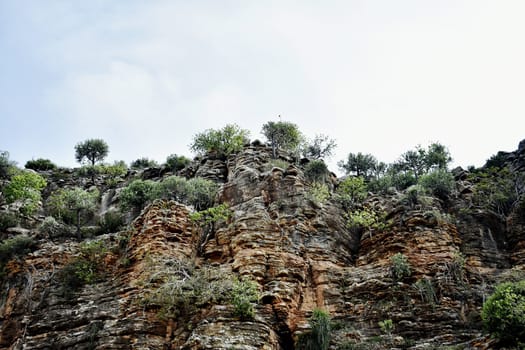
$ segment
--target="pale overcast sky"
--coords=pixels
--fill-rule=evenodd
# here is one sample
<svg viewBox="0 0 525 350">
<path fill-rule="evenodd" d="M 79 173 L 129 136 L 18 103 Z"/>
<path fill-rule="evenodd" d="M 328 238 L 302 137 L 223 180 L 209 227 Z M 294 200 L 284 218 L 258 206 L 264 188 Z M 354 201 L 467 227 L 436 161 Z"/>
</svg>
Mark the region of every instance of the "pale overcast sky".
<svg viewBox="0 0 525 350">
<path fill-rule="evenodd" d="M 89 138 L 103 138 L 110 146 L 109 161 L 149 157 L 161 162 L 171 153 L 193 156 L 187 147 L 196 132 L 233 123 L 250 130 L 252 139 L 262 139 L 261 125 L 281 115 L 285 121 L 295 122 L 308 137 L 322 132 L 337 140 L 337 152 L 330 162 L 332 168 L 350 152 L 373 153 L 380 161 L 393 162 L 406 150 L 437 140 L 448 147 L 457 166 L 482 165 L 486 159 L 499 150 L 512 151 L 525 136 L 525 0 L 433 0 L 259 1 L 92 0 L 88 1 L 50 0 L 0 0 L 0 150 L 8 150 L 21 167 L 31 158 L 48 158 L 63 166 L 75 166 L 74 144 Z"/>
</svg>

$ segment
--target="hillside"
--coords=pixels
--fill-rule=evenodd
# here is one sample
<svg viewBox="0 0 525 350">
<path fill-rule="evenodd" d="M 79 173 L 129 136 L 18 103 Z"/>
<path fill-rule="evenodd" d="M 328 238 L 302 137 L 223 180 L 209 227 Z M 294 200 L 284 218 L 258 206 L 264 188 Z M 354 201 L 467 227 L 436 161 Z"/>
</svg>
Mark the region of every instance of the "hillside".
<svg viewBox="0 0 525 350">
<path fill-rule="evenodd" d="M 331 320 L 325 333 L 331 349 L 490 349 L 506 346 L 482 328 L 481 307 L 500 282 L 525 280 L 525 141 L 515 152 L 499 153 L 495 168 L 452 169 L 453 188 L 442 193 L 430 184 L 425 192 L 418 185 L 400 189 L 392 186 L 358 195 L 341 191 L 343 180 L 328 172 L 314 180 L 307 167 L 314 160 L 296 158 L 284 151 L 277 152 L 257 141 L 226 157 L 211 153 L 198 157 L 176 173 L 160 167 L 128 172 L 117 179 L 104 175 L 80 178 L 73 170 L 61 169 L 38 172 L 48 181 L 39 207 L 34 215 L 25 215 L 15 227 L 7 227 L 0 233 L 3 241 L 0 260 L 3 270 L 0 310 L 0 349 L 308 349 L 317 331 L 314 320 Z M 95 210 L 84 218 L 77 237 L 74 216 L 64 223 L 59 220 L 44 228 L 50 199 L 57 190 L 76 187 L 98 191 Z M 184 181 L 207 179 L 218 189 L 210 204 L 200 197 L 188 206 L 188 193 L 177 190 L 174 174 Z M 126 186 L 137 180 L 164 185 L 141 205 L 121 208 Z M 110 225 L 111 215 L 122 212 L 123 225 Z M 3 205 L 2 216 L 17 209 L 12 205 Z M 24 236 L 31 241 L 17 246 L 13 240 Z"/>
</svg>

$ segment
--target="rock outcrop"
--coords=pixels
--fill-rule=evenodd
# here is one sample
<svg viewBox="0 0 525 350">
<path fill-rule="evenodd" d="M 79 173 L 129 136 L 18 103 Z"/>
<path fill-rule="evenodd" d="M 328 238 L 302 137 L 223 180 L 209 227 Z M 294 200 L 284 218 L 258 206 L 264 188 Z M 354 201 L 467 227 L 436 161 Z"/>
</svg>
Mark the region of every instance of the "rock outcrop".
<svg viewBox="0 0 525 350">
<path fill-rule="evenodd" d="M 233 213 L 231 218 L 218 224 L 207 234 L 190 220 L 191 208 L 172 201 L 156 201 L 144 209 L 125 231 L 101 236 L 107 251 L 97 265 L 102 276 L 91 284 L 85 284 L 68 297 L 59 272 L 80 254 L 80 244 L 73 241 L 57 242 L 42 240 L 38 249 L 22 258 L 10 261 L 3 287 L 0 314 L 0 349 L 294 349 L 298 338 L 309 329 L 308 319 L 317 307 L 330 313 L 333 323 L 331 349 L 347 349 L 353 344 L 369 344 L 365 348 L 401 348 L 428 349 L 449 345 L 483 349 L 491 346 L 482 330 L 480 312 L 482 304 L 498 281 L 525 278 L 525 216 L 517 209 L 505 222 L 484 209 L 463 211 L 470 195 L 468 180 L 458 172 L 458 197 L 446 206 L 437 199 L 424 208 L 412 208 L 403 204 L 400 193 L 384 197 L 371 196 L 361 205 L 386 217 L 389 225 L 366 231 L 348 228 L 343 206 L 333 197 L 324 202 L 309 199 L 310 185 L 299 166 L 291 164 L 285 169 L 271 166 L 271 150 L 263 145 L 252 145 L 230 158 L 199 159 L 185 170 L 187 176 L 202 176 L 222 184 L 217 202 L 228 204 Z M 236 315 L 229 303 L 205 304 L 181 318 L 159 316 L 159 309 L 144 302 L 160 284 L 163 269 L 180 262 L 256 281 L 260 296 L 253 319 L 243 320 Z M 392 273 L 392 258 L 398 252 L 406 256 L 412 272 L 408 277 L 396 278 Z M 392 335 L 382 336 L 378 322 L 390 319 L 395 326 Z M 523 159 L 521 149 L 511 160 L 518 170 Z"/>
</svg>

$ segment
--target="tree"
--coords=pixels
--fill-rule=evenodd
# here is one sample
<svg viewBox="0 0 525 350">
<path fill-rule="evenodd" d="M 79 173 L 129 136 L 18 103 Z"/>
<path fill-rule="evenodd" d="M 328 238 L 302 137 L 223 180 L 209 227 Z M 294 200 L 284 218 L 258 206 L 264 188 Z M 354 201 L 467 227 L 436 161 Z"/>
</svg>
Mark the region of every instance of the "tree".
<svg viewBox="0 0 525 350">
<path fill-rule="evenodd" d="M 35 160 L 35 159 L 27 161 L 24 168 L 39 171 L 53 170 L 56 169 L 56 165 L 50 160 L 49 159 L 48 159 L 39 158 Z"/>
<path fill-rule="evenodd" d="M 190 163 L 190 159 L 184 156 L 180 156 L 176 154 L 172 154 L 167 157 L 166 161 L 166 165 L 171 171 L 175 172 L 179 171 L 183 169 Z"/>
<path fill-rule="evenodd" d="M 124 188 L 120 194 L 120 204 L 123 209 L 142 209 L 144 205 L 155 197 L 158 187 L 156 183 L 150 180 L 144 180 L 136 179 L 129 184 Z"/>
<path fill-rule="evenodd" d="M 425 157 L 426 167 L 427 172 L 431 170 L 435 170 L 437 169 L 442 170 L 446 170 L 448 165 L 452 160 L 449 152 L 445 146 L 437 142 L 434 142 L 429 145 L 427 149 Z"/>
<path fill-rule="evenodd" d="M 75 153 L 76 160 L 80 163 L 86 160 L 89 161 L 90 165 L 94 166 L 96 162 L 102 161 L 108 154 L 108 146 L 106 142 L 101 139 L 89 139 L 85 141 L 80 143 L 75 146 Z"/>
<path fill-rule="evenodd" d="M 400 166 L 400 168 L 406 171 L 411 171 L 417 181 L 420 175 L 424 173 L 427 167 L 426 153 L 424 149 L 419 146 L 414 150 L 410 150 L 402 154 L 400 159 L 398 163 Z"/>
<path fill-rule="evenodd" d="M 281 122 L 283 121 L 276 122 L 270 121 L 263 125 L 262 133 L 267 139 L 270 143 L 272 148 L 272 155 L 274 159 L 277 157 L 277 150 L 282 149 L 290 151 L 295 151 L 300 144 L 302 139 L 302 135 L 299 130 L 296 124 L 289 122 Z"/>
<path fill-rule="evenodd" d="M 219 130 L 209 129 L 201 133 L 196 134 L 193 139 L 193 141 L 190 145 L 191 150 L 199 154 L 209 153 L 214 152 L 220 155 L 226 156 L 241 151 L 248 139 L 249 131 L 241 128 L 235 124 L 229 124 Z"/>
<path fill-rule="evenodd" d="M 7 202 L 11 203 L 18 200 L 24 201 L 20 209 L 22 213 L 29 215 L 35 211 L 41 198 L 41 191 L 46 187 L 47 183 L 43 177 L 33 172 L 27 171 L 23 171 L 13 176 L 10 182 L 4 187 L 4 195 Z"/>
<path fill-rule="evenodd" d="M 322 134 L 317 134 L 314 139 L 307 142 L 303 145 L 302 153 L 304 158 L 312 158 L 314 159 L 327 158 L 331 156 L 333 151 L 337 145 L 335 141 L 327 136 Z"/>
<path fill-rule="evenodd" d="M 144 169 L 149 168 L 158 167 L 158 163 L 154 160 L 150 159 L 146 157 L 141 158 L 137 159 L 130 164 L 131 169 Z"/>
<path fill-rule="evenodd" d="M 12 161 L 10 161 L 9 156 L 9 152 L 5 151 L 0 151 L 0 179 L 7 179 L 10 175 L 10 171 L 15 167 L 16 163 Z"/>
<path fill-rule="evenodd" d="M 421 186 L 433 195 L 438 198 L 443 200 L 447 200 L 453 191 L 455 186 L 454 176 L 448 172 L 444 170 L 439 169 L 426 174 L 421 176 L 418 182 Z"/>
<path fill-rule="evenodd" d="M 358 177 L 361 176 L 368 178 L 376 166 L 377 160 L 373 155 L 369 154 L 364 154 L 360 152 L 356 154 L 350 152 L 346 161 L 347 162 L 341 161 L 338 162 L 338 167 L 348 175 L 352 174 Z"/>
<path fill-rule="evenodd" d="M 323 160 L 315 159 L 307 163 L 305 167 L 304 174 L 307 179 L 312 182 L 324 182 L 328 176 L 329 172 L 327 167 Z"/>
<path fill-rule="evenodd" d="M 77 187 L 70 189 L 61 189 L 52 194 L 49 199 L 48 202 L 49 207 L 53 214 L 58 216 L 61 219 L 66 216 L 72 217 L 75 222 L 77 230 L 77 236 L 78 240 L 81 240 L 81 224 L 82 214 L 89 214 L 95 210 L 99 195 L 98 189 L 90 192 Z"/>
</svg>

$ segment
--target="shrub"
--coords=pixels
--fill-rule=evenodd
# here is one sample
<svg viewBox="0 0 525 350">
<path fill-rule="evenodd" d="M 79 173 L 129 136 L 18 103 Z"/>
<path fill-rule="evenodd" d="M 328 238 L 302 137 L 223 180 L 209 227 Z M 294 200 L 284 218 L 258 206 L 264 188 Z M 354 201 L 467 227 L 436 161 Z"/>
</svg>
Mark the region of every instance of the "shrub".
<svg viewBox="0 0 525 350">
<path fill-rule="evenodd" d="M 192 205 L 197 210 L 203 210 L 208 208 L 212 206 L 213 204 L 219 188 L 217 184 L 213 181 L 202 178 L 197 177 L 191 179 L 187 181 L 187 204 Z"/>
<path fill-rule="evenodd" d="M 116 186 L 120 178 L 126 175 L 128 169 L 126 163 L 123 161 L 117 161 L 110 165 L 102 165 L 100 168 L 100 173 L 106 175 L 106 182 L 108 186 L 112 187 Z"/>
<path fill-rule="evenodd" d="M 347 218 L 347 227 L 355 232 L 362 231 L 368 228 L 370 235 L 372 230 L 383 230 L 390 226 L 392 222 L 386 221 L 384 212 L 379 214 L 372 210 L 367 208 L 360 210 L 356 210 L 348 213 Z"/>
<path fill-rule="evenodd" d="M 18 217 L 14 214 L 10 212 L 0 212 L 0 231 L 4 231 L 8 228 L 17 226 L 19 222 Z"/>
<path fill-rule="evenodd" d="M 39 158 L 35 160 L 30 160 L 26 162 L 25 167 L 27 169 L 31 169 L 36 171 L 40 171 L 55 170 L 57 167 L 52 161 L 48 159 Z"/>
<path fill-rule="evenodd" d="M 190 163 L 190 159 L 186 157 L 183 156 L 179 156 L 175 154 L 172 154 L 167 157 L 166 161 L 166 165 L 171 171 L 176 172 L 181 170 L 185 168 Z"/>
<path fill-rule="evenodd" d="M 315 182 L 310 186 L 310 187 L 307 192 L 306 191 L 305 197 L 316 205 L 321 205 L 325 203 L 330 197 L 330 192 L 327 185 L 323 183 Z"/>
<path fill-rule="evenodd" d="M 520 184 L 525 180 L 518 175 L 513 173 L 506 167 L 501 169 L 491 168 L 479 172 L 474 179 L 476 183 L 474 187 L 473 203 L 482 208 L 490 210 L 504 216 L 508 215 L 511 211 L 517 199 L 519 194 L 523 194 L 523 189 L 519 192 Z"/>
<path fill-rule="evenodd" d="M 302 151 L 303 157 L 307 158 L 318 159 L 327 157 L 331 156 L 334 149 L 337 145 L 335 141 L 327 136 L 322 134 L 317 134 L 314 139 L 307 142 L 302 146 Z"/>
<path fill-rule="evenodd" d="M 18 200 L 24 201 L 20 210 L 23 214 L 32 215 L 38 207 L 41 196 L 41 191 L 46 187 L 47 183 L 43 177 L 35 173 L 28 171 L 24 171 L 12 177 L 10 182 L 4 188 L 4 195 L 8 204 Z"/>
<path fill-rule="evenodd" d="M 391 275 L 394 280 L 399 281 L 411 275 L 411 271 L 409 263 L 407 257 L 401 253 L 397 253 L 390 258 L 391 265 L 390 270 Z"/>
<path fill-rule="evenodd" d="M 519 345 L 525 343 L 525 280 L 518 282 L 509 282 L 498 285 L 493 293 L 484 304 L 481 315 L 486 329 L 494 336 L 511 345 Z"/>
<path fill-rule="evenodd" d="M 309 162 L 305 167 L 304 174 L 307 179 L 311 182 L 324 182 L 329 174 L 328 169 L 324 161 L 315 159 Z"/>
<path fill-rule="evenodd" d="M 394 329 L 394 324 L 392 320 L 390 319 L 385 319 L 387 320 L 379 321 L 378 324 L 382 332 L 390 336 L 392 333 Z"/>
<path fill-rule="evenodd" d="M 347 210 L 356 204 L 362 202 L 367 196 L 367 186 L 363 177 L 348 177 L 341 181 L 338 186 L 336 190 L 337 198 L 343 205 Z"/>
<path fill-rule="evenodd" d="M 134 180 L 121 190 L 119 198 L 121 207 L 125 210 L 135 209 L 141 210 L 148 202 L 155 198 L 157 187 L 156 183 L 150 180 L 143 180 L 138 179 Z"/>
<path fill-rule="evenodd" d="M 47 235 L 52 238 L 57 237 L 65 237 L 69 236 L 73 233 L 71 228 L 63 223 L 59 222 L 53 216 L 47 216 L 40 225 L 39 230 L 43 233 Z"/>
<path fill-rule="evenodd" d="M 432 281 L 426 278 L 421 278 L 412 286 L 419 292 L 422 302 L 425 302 L 431 305 L 435 305 L 438 301 L 438 300 Z"/>
<path fill-rule="evenodd" d="M 249 131 L 241 128 L 234 124 L 230 124 L 218 130 L 209 129 L 201 133 L 196 134 L 193 139 L 193 141 L 190 146 L 191 150 L 199 154 L 212 153 L 212 152 L 226 156 L 240 151 L 248 140 Z"/>
<path fill-rule="evenodd" d="M 32 237 L 27 236 L 23 235 L 19 235 L 12 238 L 4 240 L 0 244 L 0 280 L 5 274 L 5 266 L 8 261 L 17 256 L 22 256 L 35 250 L 37 246 L 37 244 Z"/>
<path fill-rule="evenodd" d="M 124 218 L 122 214 L 117 211 L 113 210 L 105 213 L 103 217 L 100 218 L 99 222 L 100 230 L 100 234 L 114 233 L 119 231 L 124 225 Z"/>
<path fill-rule="evenodd" d="M 236 279 L 233 283 L 232 289 L 230 293 L 230 300 L 234 307 L 234 314 L 239 317 L 243 320 L 253 319 L 255 315 L 254 303 L 258 302 L 259 296 L 258 289 L 256 283 L 247 279 Z"/>
<path fill-rule="evenodd" d="M 154 160 L 145 157 L 137 159 L 130 164 L 131 169 L 141 169 L 157 167 L 159 166 L 157 162 Z"/>
<path fill-rule="evenodd" d="M 195 222 L 201 226 L 205 226 L 217 222 L 226 220 L 231 217 L 233 213 L 226 204 L 222 204 L 217 206 L 209 208 L 205 210 L 196 212 L 190 214 L 190 219 Z"/>
<path fill-rule="evenodd" d="M 5 151 L 0 151 L 0 179 L 6 179 L 10 177 L 12 169 L 14 168 L 16 163 L 10 160 L 9 157 L 9 152 Z"/>
<path fill-rule="evenodd" d="M 413 185 L 407 189 L 405 195 L 401 198 L 401 202 L 406 205 L 413 209 L 418 205 L 425 206 L 429 204 L 429 199 L 426 195 L 426 191 L 422 186 L 418 185 Z"/>
<path fill-rule="evenodd" d="M 452 174 L 444 170 L 436 170 L 428 174 L 421 176 L 418 182 L 422 187 L 424 189 L 438 198 L 444 200 L 448 199 L 453 191 L 455 187 L 455 183 L 454 178 Z"/>
<path fill-rule="evenodd" d="M 301 336 L 298 342 L 298 349 L 305 350 L 324 350 L 328 349 L 330 341 L 331 335 L 331 327 L 330 318 L 329 314 L 325 311 L 320 309 L 314 309 L 311 317 L 309 321 L 311 329 L 309 333 L 306 333 Z"/>
</svg>

